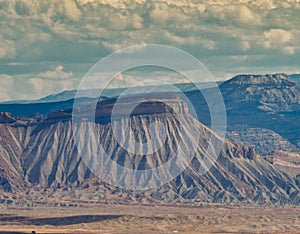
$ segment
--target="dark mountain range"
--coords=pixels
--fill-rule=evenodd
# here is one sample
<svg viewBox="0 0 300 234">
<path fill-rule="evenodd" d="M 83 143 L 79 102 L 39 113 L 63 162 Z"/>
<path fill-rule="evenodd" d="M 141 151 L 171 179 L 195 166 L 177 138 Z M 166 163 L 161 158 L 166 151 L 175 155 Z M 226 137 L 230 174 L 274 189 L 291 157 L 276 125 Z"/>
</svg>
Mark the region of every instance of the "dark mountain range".
<svg viewBox="0 0 300 234">
<path fill-rule="evenodd" d="M 76 94 L 78 99 L 79 98 L 99 99 L 99 91 L 90 89 L 91 90 L 79 90 L 81 91 L 73 90 L 66 90 L 59 93 L 50 95 L 36 100 L 21 100 L 7 101 L 0 103 L 1 104 L 25 104 L 48 103 L 53 103 L 67 101 L 75 98 Z M 148 93 L 151 92 L 170 92 L 170 88 L 166 85 L 156 86 L 141 86 L 131 87 L 130 93 L 131 95 Z M 101 96 L 101 100 L 102 99 L 110 98 L 118 96 L 126 90 L 126 88 L 117 88 L 111 89 L 109 88 L 104 90 Z M 187 92 L 195 89 L 195 85 L 191 83 L 178 83 L 173 85 L 182 92 Z M 203 82 L 197 84 L 197 86 L 203 88 L 212 86 L 210 82 Z M 220 80 L 217 84 L 221 84 Z"/>
<path fill-rule="evenodd" d="M 70 100 L 55 102 L 30 103 L 4 103 L 0 104 L 0 110 L 3 112 L 7 112 L 11 114 L 12 116 L 17 117 L 24 119 L 31 118 L 35 119 L 38 118 L 43 118 L 50 114 L 51 113 L 60 110 L 72 109 L 74 103 L 74 99 L 70 99 Z M 90 98 L 85 98 L 83 97 L 78 99 L 77 103 L 80 105 L 86 105 L 92 102 L 96 102 L 97 100 L 98 99 Z M 106 99 L 103 97 L 99 99 L 101 100 Z"/>
</svg>

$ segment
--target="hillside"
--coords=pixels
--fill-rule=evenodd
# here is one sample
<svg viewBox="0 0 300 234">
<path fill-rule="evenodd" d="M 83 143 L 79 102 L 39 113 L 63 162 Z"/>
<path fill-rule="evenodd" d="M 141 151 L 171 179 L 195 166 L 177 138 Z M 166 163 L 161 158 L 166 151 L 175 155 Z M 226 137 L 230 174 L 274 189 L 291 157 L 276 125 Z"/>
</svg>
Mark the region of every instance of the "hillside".
<svg viewBox="0 0 300 234">
<path fill-rule="evenodd" d="M 272 75 L 239 75 L 219 85 L 219 88 L 223 96 L 227 114 L 228 135 L 232 140 L 236 140 L 245 144 L 254 146 L 260 153 L 267 154 L 271 153 L 275 149 L 282 150 L 299 149 L 300 145 L 300 124 L 299 120 L 300 116 L 300 87 L 285 74 L 274 74 Z M 198 115 L 198 119 L 207 126 L 210 127 L 210 118 L 209 109 L 204 98 L 199 91 L 190 91 L 185 93 L 195 108 Z M 256 129 L 256 134 L 251 136 L 243 129 Z M 214 97 L 214 90 L 207 89 L 202 91 L 207 93 Z M 235 137 L 230 137 L 233 133 Z"/>
<path fill-rule="evenodd" d="M 296 82 L 284 74 L 274 74 L 272 75 L 239 75 L 223 83 L 219 86 L 224 98 L 227 113 L 228 135 L 230 139 L 247 145 L 254 146 L 259 153 L 264 155 L 272 153 L 273 150 L 298 150 L 300 146 L 300 124 L 298 120 L 300 115 L 299 106 L 299 87 Z M 74 99 L 63 101 L 67 98 L 74 98 L 76 91 L 67 91 L 61 93 L 52 95 L 43 99 L 38 100 L 34 103 L 4 103 L 0 104 L 0 111 L 5 112 L 9 112 L 14 118 L 33 121 L 45 119 L 49 114 L 72 108 L 74 103 Z M 211 122 L 209 110 L 203 95 L 198 91 L 194 89 L 192 84 L 178 84 L 177 87 L 183 91 L 193 105 L 197 113 L 197 117 L 199 121 L 210 127 Z M 82 106 L 97 102 L 95 98 L 87 98 L 98 93 L 92 90 L 88 90 L 79 94 L 82 98 L 77 99 L 77 104 Z M 114 90 L 107 90 L 106 94 L 112 96 L 118 95 L 123 89 L 118 89 Z M 151 92 L 151 87 L 138 88 L 133 92 L 140 93 L 144 91 Z M 205 88 L 206 83 L 204 83 L 202 92 L 207 92 L 213 96 L 212 90 Z M 255 135 L 252 131 L 244 131 L 245 128 L 255 130 Z M 103 96 L 99 100 L 106 100 L 107 98 Z M 108 99 L 109 102 L 114 99 Z"/>
<path fill-rule="evenodd" d="M 96 178 L 87 167 L 78 153 L 72 133 L 70 114 L 55 114 L 45 120 L 29 124 L 17 122 L 1 125 L 1 135 L 7 132 L 7 137 L 3 138 L 1 155 L 3 159 L 1 176 L 2 180 L 1 187 L 7 191 L 22 191 L 35 190 L 35 187 L 60 191 L 67 197 L 72 195 L 75 188 L 81 195 L 81 189 L 88 185 L 92 190 L 100 192 L 89 194 L 95 199 L 108 199 L 109 194 L 116 194 L 128 201 L 129 197 L 134 200 L 142 196 L 147 200 L 159 200 L 174 203 L 188 199 L 210 202 L 222 202 L 236 204 L 272 204 L 297 203 L 299 198 L 299 188 L 292 177 L 282 172 L 256 154 L 252 148 L 233 143 L 227 140 L 223 146 L 219 157 L 214 166 L 205 174 L 201 173 L 203 169 L 205 160 L 211 160 L 212 155 L 205 153 L 210 143 L 210 136 L 216 142 L 221 140 L 211 130 L 189 115 L 184 108 L 179 114 L 171 113 L 166 109 L 153 114 L 142 111 L 157 107 L 155 102 L 144 102 L 148 107 L 129 117 L 123 117 L 118 120 L 121 125 L 120 131 L 125 131 L 130 125 L 136 139 L 150 139 L 149 124 L 154 121 L 161 121 L 167 126 L 165 145 L 153 154 L 141 148 L 138 154 L 131 154 L 121 148 L 112 134 L 112 122 L 96 123 L 96 131 L 90 131 L 93 127 L 88 119 L 77 126 L 86 140 L 100 136 L 100 142 L 110 158 L 125 168 L 136 169 L 149 169 L 154 168 L 171 159 L 173 166 L 183 169 L 182 173 L 165 185 L 154 189 L 142 192 L 132 192 L 116 188 L 112 186 L 99 186 L 104 183 Z M 172 161 L 172 155 L 180 145 L 192 153 L 191 142 L 198 145 L 196 153 L 187 166 L 183 168 L 180 161 Z M 163 178 L 169 175 L 167 170 L 162 174 L 150 174 L 146 177 L 141 177 L 137 182 L 141 184 L 155 185 Z M 111 173 L 110 180 L 117 181 L 121 178 L 126 179 L 126 170 L 122 169 L 116 173 Z M 200 138 L 195 142 L 194 132 L 199 132 Z M 115 168 L 107 167 L 104 170 L 113 172 Z M 91 154 L 91 147 L 85 153 Z M 183 133 L 187 138 L 179 138 Z M 182 127 L 184 121 L 189 124 Z M 85 194 L 79 196 L 84 200 Z M 167 101 L 172 103 L 172 98 Z M 14 160 L 14 163 L 6 163 Z"/>
<path fill-rule="evenodd" d="M 300 111 L 300 87 L 285 74 L 275 74 L 273 75 L 239 75 L 221 84 L 220 88 L 224 97 L 228 111 L 238 113 L 245 112 L 245 114 L 260 110 L 268 112 L 283 112 Z"/>
</svg>

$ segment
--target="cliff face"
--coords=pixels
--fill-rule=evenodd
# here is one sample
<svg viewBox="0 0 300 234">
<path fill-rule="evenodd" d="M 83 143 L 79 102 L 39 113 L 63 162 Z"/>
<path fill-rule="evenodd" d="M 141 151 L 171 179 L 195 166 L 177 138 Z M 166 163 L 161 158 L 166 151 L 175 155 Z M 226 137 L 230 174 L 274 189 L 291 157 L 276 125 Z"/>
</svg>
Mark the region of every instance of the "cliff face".
<svg viewBox="0 0 300 234">
<path fill-rule="evenodd" d="M 152 122 L 159 121 L 165 123 L 166 137 L 163 147 L 154 153 L 150 153 L 141 148 L 137 154 L 128 153 L 122 149 L 112 134 L 112 123 L 96 123 L 96 130 L 88 137 L 92 138 L 99 137 L 101 144 L 112 159 L 124 167 L 135 169 L 145 169 L 154 168 L 167 161 L 180 145 L 188 148 L 195 132 L 200 133 L 197 150 L 191 162 L 180 175 L 163 187 L 139 193 L 154 199 L 158 199 L 168 202 L 173 202 L 177 199 L 197 199 L 203 201 L 238 203 L 285 203 L 298 202 L 299 197 L 298 193 L 299 189 L 292 178 L 258 156 L 253 149 L 226 141 L 223 146 L 219 157 L 215 165 L 204 176 L 199 172 L 204 159 L 211 156 L 205 154 L 207 147 L 211 144 L 210 139 L 212 135 L 217 139 L 219 138 L 208 128 L 199 122 L 184 111 L 175 115 L 167 110 L 163 112 L 159 111 L 154 114 L 139 112 L 135 115 L 117 120 L 123 130 L 132 127 L 135 138 L 143 141 L 151 139 L 149 127 Z M 97 178 L 91 173 L 78 154 L 72 132 L 71 120 L 65 116 L 63 111 L 63 116 L 52 114 L 56 118 L 51 118 L 32 124 L 13 123 L 0 126 L 2 139 L 0 146 L 2 174 L 3 184 L 9 184 L 22 191 L 26 191 L 31 187 L 38 187 L 55 189 L 75 184 L 79 186 Z M 189 124 L 190 128 L 183 128 L 184 134 L 188 137 L 182 141 L 179 131 L 182 127 L 181 122 L 183 117 Z M 149 175 L 146 182 L 145 178 L 140 178 L 141 182 L 154 183 L 158 180 L 154 175 Z M 147 109 L 156 107 L 156 100 L 145 103 Z M 87 130 L 93 127 L 88 120 L 83 123 Z M 118 171 L 120 177 L 125 176 L 125 171 Z M 7 186 L 3 185 L 2 189 L 12 191 Z M 181 103 L 172 99 L 168 103 Z M 121 191 L 120 194 L 125 194 L 129 191 Z M 110 189 L 111 194 L 116 189 Z M 97 185 L 93 185 L 96 190 Z"/>
<path fill-rule="evenodd" d="M 235 126 L 234 128 L 230 127 L 227 130 L 227 137 L 231 140 L 243 144 L 254 147 L 260 155 L 266 155 L 271 153 L 276 150 L 292 151 L 296 151 L 297 147 L 290 142 L 289 141 L 273 131 L 263 128 L 250 128 L 244 125 L 239 126 Z"/>
<path fill-rule="evenodd" d="M 227 113 L 228 124 L 232 132 L 236 132 L 242 142 L 253 144 L 259 151 L 265 154 L 271 153 L 274 150 L 291 150 L 299 149 L 300 143 L 300 124 L 299 120 L 300 108 L 300 86 L 284 74 L 275 74 L 273 75 L 243 75 L 237 76 L 227 81 L 220 85 L 220 89 L 224 97 Z M 246 132 L 238 126 L 243 125 L 250 130 Z"/>
<path fill-rule="evenodd" d="M 76 113 L 77 115 L 81 115 L 82 118 L 86 118 L 99 123 L 106 123 L 110 121 L 112 117 L 115 119 L 126 117 L 142 115 L 163 114 L 188 114 L 189 112 L 187 104 L 181 100 L 180 95 L 175 93 L 167 93 L 163 94 L 152 94 L 138 95 L 127 97 L 117 98 L 119 99 L 114 98 L 84 106 L 79 109 Z M 54 120 L 70 120 L 72 117 L 72 112 L 71 108 L 66 110 L 61 110 L 50 113 L 47 117 L 47 121 Z"/>
<path fill-rule="evenodd" d="M 267 154 L 276 149 L 281 150 L 300 149 L 300 86 L 284 74 L 276 74 L 272 75 L 239 75 L 219 85 L 219 88 L 223 96 L 227 115 L 227 124 L 229 131 L 237 137 L 229 136 L 231 140 L 237 140 L 240 142 L 253 145 L 260 153 Z M 197 112 L 199 120 L 207 126 L 211 124 L 209 109 L 204 98 L 199 91 L 190 91 L 185 94 L 191 101 Z M 215 90 L 203 90 L 212 96 Z"/>
<path fill-rule="evenodd" d="M 16 129 L 6 125 L 0 123 L 0 131 L 1 135 L 0 140 L 0 189 L 2 188 L 3 190 L 16 192 L 24 187 L 25 183 L 23 175 L 23 169 L 21 165 L 21 157 L 23 149 L 23 146 L 17 136 L 21 132 L 26 132 L 26 129 Z"/>
<path fill-rule="evenodd" d="M 270 155 L 266 156 L 266 159 L 272 163 L 274 165 L 279 168 L 283 171 L 285 171 L 295 176 L 296 177 L 300 178 L 300 152 L 293 152 L 278 150 L 273 151 Z M 299 186 L 299 182 L 298 180 L 298 184 Z"/>
<path fill-rule="evenodd" d="M 257 108 L 262 111 L 278 112 L 291 111 L 300 111 L 300 88 L 295 82 L 289 79 L 287 75 L 283 74 L 275 74 L 273 75 L 239 75 L 220 85 L 220 88 L 225 99 L 226 105 L 229 109 L 237 112 L 241 111 L 250 113 Z"/>
</svg>

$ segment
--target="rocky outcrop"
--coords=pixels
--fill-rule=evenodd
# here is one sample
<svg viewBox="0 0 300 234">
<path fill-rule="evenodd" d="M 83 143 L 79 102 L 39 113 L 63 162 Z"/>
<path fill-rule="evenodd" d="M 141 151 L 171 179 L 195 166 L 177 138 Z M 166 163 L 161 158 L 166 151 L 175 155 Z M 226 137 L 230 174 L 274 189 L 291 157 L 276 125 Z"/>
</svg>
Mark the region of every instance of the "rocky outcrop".
<svg viewBox="0 0 300 234">
<path fill-rule="evenodd" d="M 271 75 L 239 75 L 219 85 L 223 97 L 227 115 L 227 124 L 229 131 L 234 134 L 228 134 L 230 139 L 239 140 L 241 143 L 253 145 L 260 153 L 267 154 L 276 149 L 287 150 L 296 148 L 300 148 L 300 89 L 298 85 L 285 74 L 275 74 Z M 190 91 L 185 94 L 190 100 L 196 110 L 199 120 L 207 126 L 211 125 L 210 111 L 203 95 L 198 91 Z M 206 88 L 205 92 L 213 97 L 216 90 Z M 244 126 L 242 129 L 236 126 Z"/>
<path fill-rule="evenodd" d="M 273 112 L 300 111 L 300 87 L 285 74 L 275 74 L 273 75 L 239 75 L 221 84 L 220 88 L 224 97 L 227 108 L 238 113 L 245 112 L 251 113 L 258 110 L 269 112 Z"/>
<path fill-rule="evenodd" d="M 266 160 L 270 162 L 274 165 L 281 169 L 283 171 L 287 172 L 295 177 L 299 175 L 300 177 L 300 151 L 296 151 L 292 152 L 280 150 L 275 150 L 275 151 L 265 157 Z"/>
<path fill-rule="evenodd" d="M 23 149 L 23 143 L 18 139 L 18 135 L 27 132 L 26 128 L 14 128 L 7 124 L 0 124 L 0 187 L 5 191 L 12 192 L 16 192 L 21 189 L 26 185 L 24 178 L 24 173 L 23 169 L 21 165 L 21 157 Z"/>
<path fill-rule="evenodd" d="M 188 105 L 182 101 L 179 94 L 175 93 L 160 93 L 156 94 L 150 93 L 152 94 L 139 95 L 135 95 L 110 99 L 96 103 L 95 102 L 87 106 L 83 107 L 75 113 L 83 119 L 87 119 L 101 123 L 107 123 L 111 121 L 111 118 L 115 119 L 119 119 L 125 117 L 144 115 L 163 114 L 189 114 Z M 67 110 L 61 110 L 50 113 L 47 117 L 47 121 L 64 120 L 70 120 L 72 117 L 72 108 Z"/>
<path fill-rule="evenodd" d="M 246 125 L 238 125 L 233 127 L 229 127 L 227 130 L 227 136 L 229 139 L 238 143 L 247 145 L 255 148 L 260 155 L 266 155 L 271 153 L 276 150 L 293 151 L 297 150 L 297 147 L 287 140 L 278 134 L 271 130 L 263 128 L 251 128 Z"/>
<path fill-rule="evenodd" d="M 283 204 L 297 202 L 299 188 L 296 184 L 294 179 L 287 174 L 283 173 L 270 163 L 264 160 L 250 147 L 226 141 L 223 146 L 217 161 L 207 173 L 201 174 L 200 169 L 203 165 L 204 159 L 212 156 L 205 153 L 207 148 L 211 144 L 210 137 L 219 138 L 215 133 L 185 112 L 174 114 L 165 106 L 162 113 L 158 112 L 154 114 L 139 112 L 135 115 L 116 120 L 122 126 L 120 131 L 124 131 L 128 127 L 132 127 L 135 138 L 143 141 L 151 139 L 149 125 L 153 122 L 163 122 L 166 130 L 166 138 L 164 146 L 154 153 L 149 153 L 142 148 L 137 154 L 128 153 L 122 149 L 114 137 L 112 130 L 112 123 L 97 123 L 92 132 L 88 130 L 94 127 L 88 120 L 82 123 L 89 134 L 81 134 L 92 139 L 99 138 L 102 145 L 110 157 L 122 166 L 134 169 L 145 169 L 154 168 L 169 160 L 179 145 L 188 149 L 196 132 L 200 134 L 200 139 L 196 142 L 198 146 L 191 162 L 180 175 L 170 182 L 159 188 L 143 192 L 134 191 L 134 198 L 146 196 L 150 199 L 156 199 L 166 202 L 174 202 L 185 199 L 212 202 L 222 202 L 238 204 L 246 204 L 257 203 L 261 204 L 274 203 Z M 0 142 L 2 149 L 0 166 L 6 170 L 4 184 L 10 183 L 19 189 L 25 191 L 27 187 L 49 188 L 56 190 L 64 187 L 69 195 L 74 194 L 72 186 L 76 185 L 78 190 L 86 187 L 88 181 L 98 180 L 87 167 L 78 153 L 72 133 L 71 120 L 65 117 L 64 113 L 52 114 L 55 121 L 46 120 L 27 125 L 20 126 L 13 123 L 9 125 L 1 125 L 0 133 L 3 139 L 4 133 L 9 133 L 4 142 Z M 120 197 L 131 192 L 109 186 L 103 186 L 105 193 L 100 193 L 106 198 L 113 193 L 118 193 Z M 140 178 L 141 182 L 155 183 L 158 179 L 150 173 L 148 179 Z M 156 107 L 156 100 L 146 101 L 147 109 Z M 99 184 L 104 184 L 100 181 L 96 183 L 89 183 L 95 191 Z M 189 128 L 182 128 L 182 120 L 189 122 Z M 121 170 L 118 176 L 126 178 L 126 172 Z M 180 133 L 180 128 L 187 137 L 182 139 Z M 109 171 L 114 168 L 105 168 Z M 79 123 L 78 129 L 82 129 Z"/>
<path fill-rule="evenodd" d="M 129 97 L 114 99 L 107 101 L 100 102 L 97 106 L 96 116 L 103 117 L 111 117 L 113 109 L 115 109 L 114 115 L 122 117 L 123 116 L 129 116 L 144 115 L 165 113 L 178 114 L 188 114 L 188 107 L 186 103 L 182 101 L 179 94 L 173 93 L 167 93 L 165 94 L 148 94 L 140 96 L 133 97 Z"/>
<path fill-rule="evenodd" d="M 289 79 L 288 75 L 283 73 L 279 73 L 277 74 L 256 75 L 238 75 L 227 81 L 222 84 L 222 86 L 229 85 L 235 85 L 243 87 L 248 86 L 254 87 L 255 85 L 259 85 L 259 86 L 263 84 L 267 86 L 272 86 L 272 87 L 276 86 L 283 87 L 289 86 L 291 87 L 295 85 L 293 81 Z"/>
<path fill-rule="evenodd" d="M 223 95 L 227 112 L 227 119 L 229 127 L 243 143 L 255 146 L 260 153 L 267 154 L 274 150 L 294 150 L 300 147 L 300 124 L 299 120 L 300 114 L 300 87 L 285 74 L 275 74 L 271 75 L 239 75 L 227 81 L 220 85 L 220 89 Z M 247 126 L 247 131 L 235 127 L 239 125 Z"/>
<path fill-rule="evenodd" d="M 11 117 L 10 113 L 6 112 L 0 112 L 0 123 L 13 123 L 17 121 L 12 117 Z"/>
</svg>

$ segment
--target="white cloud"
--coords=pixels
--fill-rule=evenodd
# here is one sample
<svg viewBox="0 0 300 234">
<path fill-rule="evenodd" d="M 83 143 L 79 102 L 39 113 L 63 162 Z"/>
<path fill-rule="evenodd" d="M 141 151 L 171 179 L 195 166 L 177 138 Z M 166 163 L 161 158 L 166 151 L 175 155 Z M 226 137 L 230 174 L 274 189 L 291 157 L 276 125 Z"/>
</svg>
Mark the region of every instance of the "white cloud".
<svg viewBox="0 0 300 234">
<path fill-rule="evenodd" d="M 76 22 L 80 19 L 81 15 L 81 11 L 78 8 L 75 1 L 71 0 L 61 0 L 63 1 L 65 13 L 69 18 L 70 19 Z"/>
<path fill-rule="evenodd" d="M 29 80 L 29 83 L 33 86 L 35 93 L 32 94 L 35 96 L 40 95 L 45 89 L 49 91 L 52 86 L 51 83 L 39 78 L 33 78 Z"/>
<path fill-rule="evenodd" d="M 248 41 L 242 41 L 241 44 L 241 49 L 244 51 L 248 51 L 251 47 L 250 42 Z"/>
<path fill-rule="evenodd" d="M 20 0 L 16 1 L 0 1 L 0 21 L 3 22 L 0 27 L 0 63 L 41 62 L 45 63 L 50 62 L 57 62 L 67 68 L 65 64 L 76 63 L 92 63 L 111 52 L 133 45 L 146 44 L 164 44 L 177 47 L 191 53 L 203 63 L 212 64 L 215 73 L 233 73 L 239 69 L 250 70 L 254 67 L 259 70 L 259 67 L 283 67 L 296 66 L 299 60 L 300 26 L 299 2 L 295 0 L 281 1 L 270 0 L 260 1 L 239 0 L 241 1 L 223 0 L 219 1 L 211 0 L 202 1 L 184 0 L 65 0 L 41 1 L 37 0 Z M 74 72 L 59 66 L 55 68 L 33 71 L 26 75 L 26 80 L 18 82 L 28 83 L 36 93 L 51 92 L 61 89 L 72 87 L 70 83 L 74 78 Z M 278 56 L 282 56 L 281 60 L 273 59 Z"/>
<path fill-rule="evenodd" d="M 13 91 L 13 80 L 11 76 L 4 74 L 0 74 L 0 101 L 5 101 L 10 100 L 12 91 Z"/>
<path fill-rule="evenodd" d="M 49 80 L 38 78 L 32 78 L 28 80 L 28 84 L 30 85 L 31 93 L 32 94 L 28 95 L 28 99 L 35 99 L 49 95 L 55 93 L 60 92 L 64 90 L 68 90 L 73 89 L 76 87 L 74 81 L 70 80 L 58 80 L 50 82 L 49 81 Z"/>
<path fill-rule="evenodd" d="M 65 72 L 64 69 L 61 65 L 58 65 L 54 70 L 48 71 L 41 73 L 40 72 L 37 76 L 41 78 L 52 79 L 68 79 L 72 78 L 73 75 L 72 72 Z"/>
<path fill-rule="evenodd" d="M 274 4 L 273 0 L 266 0 L 262 1 L 253 1 L 253 4 L 256 6 L 265 10 L 271 10 L 275 8 L 276 6 Z"/>
<path fill-rule="evenodd" d="M 295 38 L 294 34 L 290 31 L 282 29 L 271 29 L 268 31 L 264 32 L 265 41 L 261 43 L 263 47 L 270 50 L 270 49 L 275 50 L 281 53 L 286 56 L 295 55 L 295 48 L 297 45 L 297 43 L 295 43 Z"/>
<path fill-rule="evenodd" d="M 168 4 L 164 2 L 153 2 L 152 10 L 150 12 L 150 16 L 151 18 L 156 24 L 165 26 L 169 23 L 175 23 L 179 22 L 181 24 L 190 20 L 190 16 L 182 11 L 181 9 L 177 7 L 173 7 Z"/>
<path fill-rule="evenodd" d="M 15 43 L 13 41 L 4 39 L 4 38 L 1 34 L 0 37 L 0 59 L 14 59 L 16 56 Z"/>
<path fill-rule="evenodd" d="M 9 24 L 1 25 L 0 38 L 1 50 L 0 59 L 13 59 L 17 57 L 24 60 L 28 59 L 38 61 L 58 59 L 59 61 L 72 60 L 76 59 L 81 60 L 92 59 L 98 54 L 119 50 L 127 46 L 143 43 L 161 43 L 179 47 L 182 49 L 189 48 L 190 52 L 200 54 L 205 50 L 214 50 L 223 55 L 222 48 L 231 48 L 233 54 L 246 52 L 250 50 L 255 50 L 254 45 L 260 35 L 265 35 L 265 41 L 272 41 L 285 42 L 290 40 L 291 31 L 285 28 L 287 35 L 282 35 L 280 29 L 265 30 L 268 26 L 277 23 L 286 27 L 299 21 L 292 20 L 292 15 L 297 19 L 297 14 L 291 14 L 297 5 L 295 1 L 290 1 L 286 4 L 269 0 L 259 2 L 246 0 L 235 2 L 228 0 L 217 1 L 209 0 L 201 2 L 174 0 L 155 0 L 151 1 L 139 0 L 65 0 L 43 1 L 33 0 L 29 1 L 21 0 L 1 3 L 3 10 L 0 10 L 0 20 L 10 19 Z M 287 17 L 283 17 L 275 8 L 286 7 L 282 9 Z M 266 43 L 262 48 L 269 48 Z M 235 40 L 225 40 L 233 37 Z M 245 35 L 248 39 L 243 38 Z"/>
<path fill-rule="evenodd" d="M 265 37 L 269 42 L 274 43 L 286 43 L 292 40 L 293 39 L 293 35 L 292 32 L 286 30 L 280 29 L 271 29 L 271 30 L 264 32 Z"/>
<path fill-rule="evenodd" d="M 174 42 L 178 45 L 182 45 L 193 44 L 195 45 L 201 41 L 195 37 L 181 37 L 174 34 L 168 31 L 163 31 L 162 34 L 167 41 Z M 208 42 L 207 43 L 207 47 L 209 47 L 214 46 Z"/>
<path fill-rule="evenodd" d="M 283 52 L 288 55 L 292 55 L 295 54 L 295 49 L 293 47 L 289 46 L 283 48 Z"/>
<path fill-rule="evenodd" d="M 240 62 L 244 61 L 249 57 L 245 55 L 241 56 L 230 56 L 230 59 L 233 61 L 240 61 Z"/>
<path fill-rule="evenodd" d="M 27 84 L 29 84 L 29 88 L 32 90 L 31 95 L 29 99 L 38 98 L 54 93 L 61 92 L 59 91 L 72 89 L 76 88 L 77 80 L 73 78 L 73 73 L 71 72 L 65 72 L 63 66 L 59 65 L 55 68 L 55 69 L 47 71 L 33 75 L 35 74 L 28 75 L 29 79 L 28 79 Z M 23 80 L 27 80 L 26 78 L 23 78 Z"/>
<path fill-rule="evenodd" d="M 212 40 L 201 40 L 201 45 L 202 43 L 203 47 L 209 50 L 213 50 L 216 49 L 215 46 L 215 42 Z"/>
<path fill-rule="evenodd" d="M 215 19 L 219 20 L 221 23 L 226 24 L 230 23 L 230 22 L 238 24 L 247 25 L 248 27 L 254 25 L 259 25 L 261 22 L 260 15 L 256 14 L 245 4 L 230 4 L 229 1 L 224 1 L 224 4 L 217 4 L 209 6 L 208 7 L 206 11 L 207 15 L 208 18 Z"/>
<path fill-rule="evenodd" d="M 246 24 L 260 24 L 260 16 L 256 14 L 255 14 L 245 5 L 242 6 L 234 8 L 231 12 L 234 14 L 236 14 L 236 20 L 239 22 Z"/>
<path fill-rule="evenodd" d="M 265 49 L 270 49 L 271 47 L 271 43 L 268 41 L 264 41 L 266 40 L 262 41 L 258 41 L 257 44 L 261 46 Z"/>
</svg>

